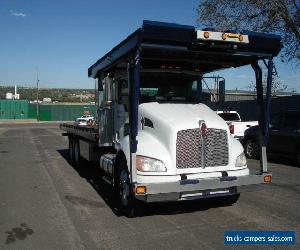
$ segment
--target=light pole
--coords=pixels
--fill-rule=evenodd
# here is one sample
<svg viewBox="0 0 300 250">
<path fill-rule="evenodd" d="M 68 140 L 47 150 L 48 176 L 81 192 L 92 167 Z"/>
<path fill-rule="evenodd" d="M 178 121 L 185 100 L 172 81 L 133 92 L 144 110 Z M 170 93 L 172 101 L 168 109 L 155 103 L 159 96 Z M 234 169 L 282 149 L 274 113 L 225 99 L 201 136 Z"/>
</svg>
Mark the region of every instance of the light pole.
<svg viewBox="0 0 300 250">
<path fill-rule="evenodd" d="M 38 68 L 37 71 L 37 77 L 36 81 L 37 87 L 37 99 L 36 112 L 37 122 L 39 122 L 39 81 L 38 72 Z"/>
</svg>

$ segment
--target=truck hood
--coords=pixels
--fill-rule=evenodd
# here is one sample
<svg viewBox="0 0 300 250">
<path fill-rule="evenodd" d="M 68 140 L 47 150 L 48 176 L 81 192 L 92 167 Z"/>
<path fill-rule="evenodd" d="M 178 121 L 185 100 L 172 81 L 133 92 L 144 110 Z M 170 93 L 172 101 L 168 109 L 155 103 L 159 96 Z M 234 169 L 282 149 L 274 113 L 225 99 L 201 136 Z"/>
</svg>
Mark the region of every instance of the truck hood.
<svg viewBox="0 0 300 250">
<path fill-rule="evenodd" d="M 165 165 L 167 168 L 167 172 L 160 173 L 169 175 L 191 173 L 222 171 L 231 168 L 233 166 L 231 159 L 229 159 L 229 166 L 225 165 L 218 167 L 214 166 L 205 168 L 205 169 L 197 167 L 193 168 L 176 168 L 177 136 L 179 131 L 199 128 L 199 121 L 204 120 L 208 128 L 228 131 L 226 132 L 230 149 L 230 142 L 231 138 L 229 134 L 227 123 L 212 110 L 204 104 L 191 104 L 157 103 L 144 103 L 139 106 L 139 111 L 140 119 L 144 118 L 144 127 L 140 126 L 137 139 L 138 141 L 138 146 L 137 155 L 141 155 L 156 159 L 160 159 Z M 215 154 L 212 152 L 221 148 L 225 145 L 208 145 L 211 154 Z M 187 148 L 193 151 L 199 149 L 193 147 L 189 141 Z M 143 173 L 145 176 L 147 173 Z"/>
<path fill-rule="evenodd" d="M 204 120 L 206 124 L 209 128 L 216 128 L 228 130 L 228 127 L 225 121 L 221 118 L 212 110 L 204 104 L 180 104 L 160 103 L 154 102 L 156 103 L 147 103 L 141 104 L 139 109 L 141 116 L 150 119 L 153 123 L 155 130 L 155 125 L 163 125 L 178 131 L 180 130 L 199 127 L 199 121 Z"/>
</svg>

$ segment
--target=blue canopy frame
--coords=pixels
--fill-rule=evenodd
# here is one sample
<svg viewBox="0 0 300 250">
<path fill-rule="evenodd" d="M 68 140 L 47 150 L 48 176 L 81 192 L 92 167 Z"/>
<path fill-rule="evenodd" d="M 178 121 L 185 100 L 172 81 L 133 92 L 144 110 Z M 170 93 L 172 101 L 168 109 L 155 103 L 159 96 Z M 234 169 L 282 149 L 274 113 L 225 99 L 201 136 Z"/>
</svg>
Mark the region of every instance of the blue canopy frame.
<svg viewBox="0 0 300 250">
<path fill-rule="evenodd" d="M 130 103 L 129 108 L 130 130 L 130 150 L 133 155 L 137 150 L 138 119 L 139 89 L 141 68 L 156 68 L 177 66 L 182 70 L 186 69 L 199 72 L 199 75 L 221 69 L 246 65 L 251 65 L 255 72 L 257 92 L 257 103 L 259 107 L 259 116 L 261 161 L 261 172 L 267 172 L 266 146 L 268 141 L 268 133 L 271 102 L 271 89 L 272 81 L 273 57 L 277 56 L 282 46 L 280 36 L 255 32 L 245 31 L 239 32 L 249 36 L 249 43 L 236 43 L 232 42 L 228 43 L 221 41 L 197 40 L 195 27 L 191 26 L 168 23 L 148 21 L 144 21 L 142 27 L 138 29 L 96 62 L 88 70 L 89 77 L 98 78 L 111 71 L 118 69 L 127 69 L 130 89 Z M 265 103 L 262 82 L 262 70 L 258 63 L 259 60 L 264 60 L 268 59 L 268 71 L 266 101 Z"/>
</svg>

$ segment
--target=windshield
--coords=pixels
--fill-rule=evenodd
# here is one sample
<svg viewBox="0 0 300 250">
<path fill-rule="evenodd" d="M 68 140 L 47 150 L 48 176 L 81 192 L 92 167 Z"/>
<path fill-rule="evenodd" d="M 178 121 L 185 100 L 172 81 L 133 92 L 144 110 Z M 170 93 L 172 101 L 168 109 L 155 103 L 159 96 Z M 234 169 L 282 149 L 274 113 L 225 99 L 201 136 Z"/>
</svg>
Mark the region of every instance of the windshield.
<svg viewBox="0 0 300 250">
<path fill-rule="evenodd" d="M 196 80 L 200 76 L 193 76 L 182 74 L 170 74 L 166 73 L 162 74 L 145 74 L 145 73 L 141 75 L 140 90 L 140 103 L 151 102 L 158 102 L 181 103 L 195 103 L 199 102 L 197 87 L 198 85 Z"/>
<path fill-rule="evenodd" d="M 240 119 L 237 113 L 219 113 L 218 115 L 226 121 L 239 121 Z"/>
</svg>

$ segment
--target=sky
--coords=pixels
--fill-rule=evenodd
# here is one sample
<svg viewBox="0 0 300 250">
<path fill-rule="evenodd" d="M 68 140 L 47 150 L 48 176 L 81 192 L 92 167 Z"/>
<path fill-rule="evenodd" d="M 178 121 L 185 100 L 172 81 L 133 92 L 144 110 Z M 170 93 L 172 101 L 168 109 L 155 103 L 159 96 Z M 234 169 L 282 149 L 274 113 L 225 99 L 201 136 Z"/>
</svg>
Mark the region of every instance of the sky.
<svg viewBox="0 0 300 250">
<path fill-rule="evenodd" d="M 32 87 L 36 85 L 36 76 L 38 71 L 41 88 L 94 88 L 94 79 L 88 78 L 87 69 L 108 51 L 141 26 L 143 20 L 149 20 L 169 22 L 204 27 L 196 23 L 196 10 L 199 0 L 182 1 L 178 0 L 134 0 L 120 1 L 112 0 L 108 1 L 96 0 L 61 0 L 57 1 L 41 0 L 0 0 L 0 85 L 18 85 Z M 254 73 L 250 67 L 243 67 L 238 69 L 221 71 L 213 74 L 225 77 L 226 81 L 226 89 L 234 89 L 247 90 L 247 86 L 254 81 Z M 282 63 L 276 58 L 276 66 L 281 81 L 288 86 L 288 90 L 295 90 L 300 93 L 300 70 L 295 65 Z"/>
</svg>

